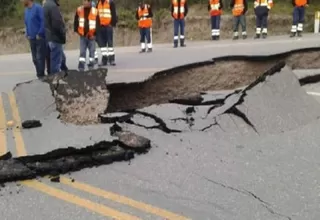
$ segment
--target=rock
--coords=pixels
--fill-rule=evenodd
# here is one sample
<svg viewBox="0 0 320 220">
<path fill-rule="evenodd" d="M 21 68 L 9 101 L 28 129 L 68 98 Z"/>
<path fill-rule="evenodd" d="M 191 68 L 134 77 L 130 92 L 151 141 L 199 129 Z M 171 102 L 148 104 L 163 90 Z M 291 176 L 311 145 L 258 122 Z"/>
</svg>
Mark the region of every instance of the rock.
<svg viewBox="0 0 320 220">
<path fill-rule="evenodd" d="M 27 120 L 22 123 L 22 127 L 25 129 L 35 128 L 37 127 L 41 127 L 42 125 L 40 121 L 38 120 Z"/>
<path fill-rule="evenodd" d="M 57 176 L 53 177 L 49 180 L 52 182 L 54 182 L 59 183 L 60 181 L 60 176 Z"/>
<path fill-rule="evenodd" d="M 116 113 L 100 114 L 98 116 L 99 118 L 101 123 L 114 123 L 118 122 L 120 123 L 128 121 L 132 116 L 132 114 L 119 112 L 120 113 Z"/>
<path fill-rule="evenodd" d="M 122 132 L 118 132 L 117 135 L 119 139 L 119 142 L 123 144 L 124 146 L 129 148 L 134 149 L 137 151 L 145 151 L 151 147 L 150 142 L 150 140 L 146 138 L 135 134 L 129 131 L 124 131 Z"/>
<path fill-rule="evenodd" d="M 36 178 L 35 173 L 17 159 L 11 159 L 7 160 L 4 160 L 0 161 L 0 182 L 14 181 L 23 179 L 27 179 Z"/>
</svg>

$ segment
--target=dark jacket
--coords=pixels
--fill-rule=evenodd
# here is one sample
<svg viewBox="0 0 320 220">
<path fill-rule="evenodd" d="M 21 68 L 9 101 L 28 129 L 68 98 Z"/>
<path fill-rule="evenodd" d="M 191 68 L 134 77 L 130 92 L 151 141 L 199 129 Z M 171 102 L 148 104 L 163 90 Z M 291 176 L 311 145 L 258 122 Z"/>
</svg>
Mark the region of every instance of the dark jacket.
<svg viewBox="0 0 320 220">
<path fill-rule="evenodd" d="M 32 7 L 30 8 L 26 8 L 24 14 L 24 19 L 26 30 L 26 36 L 30 39 L 36 39 L 37 36 L 39 36 L 43 38 L 45 38 L 44 19 L 43 9 L 41 5 L 37 3 L 33 3 Z"/>
<path fill-rule="evenodd" d="M 292 5 L 295 6 L 296 6 L 296 0 L 292 0 Z M 307 0 L 307 4 L 310 4 L 310 2 L 311 1 Z"/>
<path fill-rule="evenodd" d="M 58 2 L 55 0 L 46 0 L 46 1 L 43 7 L 44 11 L 45 27 L 47 40 L 50 41 L 57 43 L 64 44 L 66 43 L 66 32 L 65 23 L 62 16 L 59 6 Z"/>
<path fill-rule="evenodd" d="M 115 4 L 113 0 L 109 0 L 111 15 L 111 25 L 112 27 L 116 27 L 118 20 L 117 14 L 116 12 L 116 8 Z M 101 28 L 100 23 L 99 14 L 97 17 L 97 31 Z M 106 1 L 104 0 L 99 0 L 96 5 L 96 8 L 98 8 L 98 6 L 99 2 L 103 3 Z"/>
<path fill-rule="evenodd" d="M 186 0 L 185 4 L 184 8 L 185 7 L 184 17 L 186 17 L 188 13 L 188 4 Z M 174 6 L 171 2 L 171 14 L 173 18 Z M 179 6 L 178 13 L 178 18 L 180 18 L 180 8 Z M 178 4 L 180 5 L 180 2 L 182 1 L 178 0 Z"/>
<path fill-rule="evenodd" d="M 92 7 L 88 7 L 90 8 L 84 8 L 84 16 L 85 20 L 84 25 L 84 34 L 86 37 L 89 31 L 89 15 Z M 74 17 L 74 32 L 78 33 L 79 22 L 79 18 L 77 10 Z M 96 34 L 95 32 L 94 36 Z"/>
<path fill-rule="evenodd" d="M 219 4 L 220 2 L 220 7 L 219 8 L 220 10 L 223 9 L 224 5 L 223 7 L 223 0 L 220 0 Z M 208 6 L 208 11 L 211 11 L 211 6 L 209 1 Z"/>
<path fill-rule="evenodd" d="M 248 8 L 248 4 L 247 0 L 245 0 L 243 1 L 244 7 L 243 14 L 245 14 L 247 12 Z M 231 0 L 230 5 L 231 8 L 233 8 L 235 4 L 235 1 L 237 0 Z"/>
<path fill-rule="evenodd" d="M 146 5 L 148 6 L 148 14 L 147 18 L 152 18 L 153 17 L 153 13 L 151 8 L 150 5 Z M 136 13 L 136 19 L 139 20 L 140 19 L 139 16 L 139 12 L 138 14 L 139 10 L 139 7 L 142 7 L 140 6 L 137 8 Z"/>
</svg>

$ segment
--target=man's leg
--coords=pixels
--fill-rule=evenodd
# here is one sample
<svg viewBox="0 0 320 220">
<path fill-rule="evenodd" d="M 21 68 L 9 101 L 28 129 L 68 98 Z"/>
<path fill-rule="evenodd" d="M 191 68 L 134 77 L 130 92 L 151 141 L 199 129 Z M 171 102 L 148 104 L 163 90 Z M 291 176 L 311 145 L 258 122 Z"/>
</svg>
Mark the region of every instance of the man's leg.
<svg viewBox="0 0 320 220">
<path fill-rule="evenodd" d="M 246 19 L 245 15 L 241 15 L 239 18 L 239 20 L 241 25 L 242 31 L 242 38 L 245 39 L 247 38 L 246 25 Z"/>
<path fill-rule="evenodd" d="M 177 48 L 178 47 L 179 35 L 179 19 L 174 19 L 174 38 L 173 42 L 174 44 L 174 48 Z"/>
<path fill-rule="evenodd" d="M 63 46 L 62 47 L 62 53 L 61 66 L 61 70 L 64 71 L 68 71 L 68 68 L 66 64 L 66 57 Z"/>
<path fill-rule="evenodd" d="M 185 19 L 180 19 L 179 23 L 180 29 L 180 45 L 181 47 L 185 47 L 186 46 L 185 41 Z"/>
<path fill-rule="evenodd" d="M 152 48 L 151 35 L 151 28 L 147 28 L 145 29 L 145 33 L 147 44 L 147 52 L 152 52 Z"/>
<path fill-rule="evenodd" d="M 88 44 L 89 56 L 89 62 L 88 67 L 90 70 L 94 68 L 95 62 L 95 43 L 96 43 L 94 39 L 90 40 L 88 40 Z"/>
<path fill-rule="evenodd" d="M 98 64 L 98 60 L 99 56 L 98 55 L 98 51 L 100 48 L 96 46 L 96 44 L 98 44 L 99 33 L 96 33 L 95 45 L 95 49 L 94 55 L 95 59 L 95 63 Z"/>
<path fill-rule="evenodd" d="M 237 40 L 239 38 L 239 34 L 238 29 L 239 31 L 240 16 L 234 16 L 233 19 L 233 40 Z"/>
<path fill-rule="evenodd" d="M 114 66 L 116 65 L 115 60 L 115 56 L 113 40 L 113 28 L 112 26 L 108 26 L 107 29 L 107 43 L 108 49 L 109 61 L 110 65 Z"/>
<path fill-rule="evenodd" d="M 268 19 L 268 14 L 264 14 L 262 17 L 262 37 L 265 38 L 267 37 L 267 33 Z"/>
<path fill-rule="evenodd" d="M 255 39 L 259 39 L 261 34 L 261 15 L 257 14 L 256 15 L 256 32 Z"/>
<path fill-rule="evenodd" d="M 29 40 L 30 47 L 32 58 L 32 60 L 36 70 L 36 75 L 38 76 L 37 58 L 37 49 L 36 40 Z"/>
<path fill-rule="evenodd" d="M 106 66 L 108 61 L 108 57 L 107 40 L 107 34 L 106 27 L 101 27 L 98 34 L 99 35 L 98 40 L 98 44 L 100 48 L 102 57 L 102 61 L 101 65 L 104 66 Z"/>
<path fill-rule="evenodd" d="M 45 73 L 45 69 L 46 51 L 46 43 L 45 39 L 38 39 L 40 40 L 36 40 L 36 53 L 37 71 L 37 77 L 40 78 L 44 77 Z"/>
<path fill-rule="evenodd" d="M 139 28 L 140 34 L 140 41 L 141 49 L 140 53 L 142 53 L 146 52 L 146 48 L 145 37 L 145 28 Z"/>
<path fill-rule="evenodd" d="M 211 22 L 211 32 L 212 40 L 216 40 L 216 36 L 215 23 L 215 16 L 211 16 L 210 18 Z"/>
<path fill-rule="evenodd" d="M 299 15 L 298 20 L 298 24 L 297 28 L 298 36 L 301 37 L 302 35 L 303 30 L 303 26 L 305 14 L 305 7 L 300 7 L 298 10 L 299 14 L 298 12 Z"/>
<path fill-rule="evenodd" d="M 295 36 L 297 32 L 297 28 L 299 15 L 298 7 L 294 7 L 292 15 L 293 17 L 293 21 L 291 29 L 291 33 L 290 37 L 294 37 Z"/>
<path fill-rule="evenodd" d="M 216 37 L 218 41 L 220 38 L 220 24 L 221 16 L 219 15 L 217 16 L 216 17 L 216 25 L 215 23 L 216 31 Z"/>
<path fill-rule="evenodd" d="M 80 39 L 80 52 L 79 57 L 78 70 L 80 71 L 84 71 L 85 69 L 86 60 L 86 56 L 87 42 L 85 37 L 81 36 Z"/>
<path fill-rule="evenodd" d="M 60 44 L 53 42 L 49 42 L 50 52 L 50 74 L 54 74 L 60 72 L 61 70 L 61 66 L 63 53 L 62 44 Z"/>
<path fill-rule="evenodd" d="M 50 75 L 50 49 L 49 44 L 50 43 L 46 42 L 46 63 L 47 75 Z"/>
</svg>

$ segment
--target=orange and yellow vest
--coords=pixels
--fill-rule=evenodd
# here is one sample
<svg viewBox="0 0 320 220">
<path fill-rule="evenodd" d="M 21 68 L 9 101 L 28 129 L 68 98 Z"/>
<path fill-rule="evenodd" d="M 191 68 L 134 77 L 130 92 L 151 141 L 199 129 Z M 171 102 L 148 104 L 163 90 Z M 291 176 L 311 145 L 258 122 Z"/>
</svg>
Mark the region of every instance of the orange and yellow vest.
<svg viewBox="0 0 320 220">
<path fill-rule="evenodd" d="M 100 0 L 97 6 L 99 16 L 100 20 L 100 24 L 103 26 L 105 26 L 110 25 L 111 21 L 111 12 L 110 7 L 109 0 L 105 0 L 105 1 L 103 4 Z"/>
<path fill-rule="evenodd" d="M 304 6 L 307 4 L 307 0 L 295 0 L 295 5 L 299 7 Z"/>
<path fill-rule="evenodd" d="M 220 0 L 209 0 L 210 8 L 210 15 L 213 16 L 217 16 L 222 14 L 222 10 L 220 8 L 219 10 L 220 4 Z"/>
<path fill-rule="evenodd" d="M 244 0 L 235 0 L 235 2 L 234 6 L 232 10 L 233 16 L 238 16 L 242 15 L 242 14 L 244 10 Z"/>
<path fill-rule="evenodd" d="M 89 23 L 89 32 L 86 34 L 90 37 L 94 36 L 96 29 L 96 19 L 98 12 L 97 14 L 97 9 L 93 7 L 91 9 L 88 18 L 85 18 L 84 15 L 84 8 L 85 7 L 81 6 L 77 8 L 77 12 L 79 19 L 79 23 L 78 30 L 77 30 L 80 35 L 83 36 L 85 35 L 85 29 L 84 24 L 85 26 L 85 20 L 88 19 Z"/>
<path fill-rule="evenodd" d="M 138 13 L 139 19 L 138 24 L 139 28 L 150 28 L 152 25 L 152 19 L 150 17 L 146 17 L 149 15 L 149 10 L 148 10 L 150 6 L 146 4 L 145 5 L 143 10 L 140 6 L 138 9 Z"/>
<path fill-rule="evenodd" d="M 254 4 L 254 8 L 261 6 L 264 7 L 268 7 L 270 10 L 273 6 L 273 1 L 271 0 L 255 0 Z"/>
<path fill-rule="evenodd" d="M 173 8 L 173 17 L 176 19 L 178 19 L 179 17 L 178 18 L 179 8 L 180 10 L 180 19 L 183 19 L 184 18 L 185 8 L 185 4 L 186 0 L 181 0 L 180 2 L 180 6 L 177 0 L 172 0 Z"/>
</svg>

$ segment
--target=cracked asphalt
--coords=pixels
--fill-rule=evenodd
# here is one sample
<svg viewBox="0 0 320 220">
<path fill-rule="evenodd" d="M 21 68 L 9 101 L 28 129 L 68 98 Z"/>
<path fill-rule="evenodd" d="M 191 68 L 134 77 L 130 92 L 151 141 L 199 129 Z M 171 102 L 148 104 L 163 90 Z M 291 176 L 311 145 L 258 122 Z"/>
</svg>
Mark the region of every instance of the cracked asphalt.
<svg viewBox="0 0 320 220">
<path fill-rule="evenodd" d="M 61 177 L 60 183 L 52 183 L 47 178 L 21 183 L 8 183 L 0 192 L 0 208 L 3 219 L 43 220 L 72 219 L 150 219 L 242 220 L 305 220 L 320 220 L 320 188 L 319 161 L 320 125 L 317 119 L 320 115 L 320 89 L 319 84 L 306 85 L 301 89 L 295 76 L 288 69 L 283 72 L 270 78 L 266 82 L 249 91 L 244 103 L 237 107 L 249 117 L 257 132 L 239 118 L 228 115 L 220 115 L 216 121 L 219 126 L 214 125 L 202 132 L 187 132 L 167 134 L 157 129 L 147 129 L 128 124 L 123 126 L 151 139 L 153 146 L 148 154 L 138 156 L 130 162 L 121 162 L 95 168 L 86 169 Z M 7 148 L 16 156 L 44 153 L 58 148 L 70 146 L 82 147 L 101 140 L 110 139 L 109 131 L 110 125 L 106 124 L 83 126 L 65 125 L 55 118 L 59 115 L 55 110 L 54 101 L 46 84 L 35 81 L 17 87 L 14 93 L 9 93 L 16 84 L 34 78 L 33 69 L 29 54 L 0 57 L 0 87 L 6 118 L 21 121 L 35 118 L 41 120 L 43 127 L 29 130 L 9 129 L 6 135 Z M 140 81 L 158 71 L 187 63 L 201 61 L 224 55 L 257 55 L 278 53 L 293 49 L 308 47 L 320 47 L 319 35 L 307 35 L 302 39 L 288 39 L 288 37 L 271 37 L 265 41 L 255 41 L 251 40 L 235 42 L 223 41 L 216 43 L 207 42 L 189 43 L 187 48 L 172 49 L 170 45 L 155 45 L 154 53 L 143 55 L 137 54 L 138 48 L 122 48 L 116 49 L 117 66 L 109 68 L 108 82 L 123 82 Z M 188 129 L 189 125 L 182 121 L 174 125 L 172 119 L 186 117 L 182 112 L 187 106 L 178 106 L 171 103 L 147 107 L 141 110 L 162 118 L 171 129 Z M 77 64 L 77 51 L 66 51 L 70 68 L 75 68 Z M 319 70 L 295 70 L 295 74 L 299 77 L 320 72 Z M 136 121 L 148 126 L 153 126 L 155 122 L 142 117 L 137 116 Z M 213 119 L 210 123 L 204 120 L 194 126 L 201 129 L 215 122 Z M 207 108 L 196 107 L 195 116 L 207 111 Z M 229 92 L 225 91 L 214 95 L 218 97 Z M 73 184 L 68 178 L 75 179 Z"/>
</svg>

